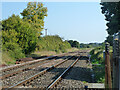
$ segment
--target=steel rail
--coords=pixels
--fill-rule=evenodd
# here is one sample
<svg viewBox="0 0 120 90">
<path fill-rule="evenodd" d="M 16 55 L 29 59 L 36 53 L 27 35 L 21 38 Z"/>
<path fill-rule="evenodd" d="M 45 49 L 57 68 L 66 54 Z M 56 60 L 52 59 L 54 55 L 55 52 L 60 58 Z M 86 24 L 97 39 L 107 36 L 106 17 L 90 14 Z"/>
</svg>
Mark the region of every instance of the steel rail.
<svg viewBox="0 0 120 90">
<path fill-rule="evenodd" d="M 0 79 L 3 79 L 8 77 L 19 73 L 27 70 L 30 69 L 37 67 L 45 63 L 46 63 L 46 62 L 42 62 L 41 63 L 36 65 L 36 64 L 30 67 L 30 66 L 27 67 L 13 72 L 2 76 L 0 76 Z M 49 62 L 51 62 L 55 60 L 54 58 L 53 60 L 47 61 L 47 64 Z M 66 57 L 62 58 L 65 59 L 65 58 Z"/>
<path fill-rule="evenodd" d="M 23 66 L 34 63 L 41 61 L 43 61 L 50 58 L 57 57 L 55 56 L 49 56 L 51 57 L 46 57 L 42 59 L 38 59 L 33 61 L 30 61 L 26 63 L 15 65 L 17 66 L 8 67 L 4 69 L 1 69 L 2 73 L 3 72 L 7 70 L 10 70 L 18 67 L 18 68 L 22 66 Z"/>
<path fill-rule="evenodd" d="M 35 60 L 24 63 L 13 66 L 4 68 L 5 69 L 0 69 L 1 73 L 2 72 L 9 70 L 10 70 L 21 67 L 22 66 L 29 65 L 27 64 L 37 63 L 37 62 L 46 60 L 54 57 L 59 56 L 67 55 L 69 53 L 65 53 L 63 54 L 62 54 L 51 56 L 40 59 Z"/>
<path fill-rule="evenodd" d="M 49 85 L 48 85 L 47 89 L 53 88 L 63 77 L 70 69 L 72 67 L 77 63 L 81 56 L 80 56 L 70 65 L 69 65 L 67 69 L 55 80 Z"/>
<path fill-rule="evenodd" d="M 51 70 L 65 62 L 69 60 L 68 59 L 72 58 L 73 56 L 70 57 L 61 62 L 57 64 L 53 65 L 50 67 L 34 75 L 24 80 L 19 82 L 16 84 L 12 86 L 8 87 L 8 89 L 15 88 L 21 85 L 26 84 L 26 83 L 31 81 L 32 80 L 38 77 L 39 76 L 44 74 L 50 70 Z"/>
</svg>

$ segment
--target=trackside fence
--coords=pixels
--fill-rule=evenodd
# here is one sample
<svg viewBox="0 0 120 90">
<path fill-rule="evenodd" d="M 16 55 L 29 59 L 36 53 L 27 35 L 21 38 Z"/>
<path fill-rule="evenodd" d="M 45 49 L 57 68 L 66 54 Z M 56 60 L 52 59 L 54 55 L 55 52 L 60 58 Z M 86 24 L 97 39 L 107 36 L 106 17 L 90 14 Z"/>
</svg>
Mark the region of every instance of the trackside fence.
<svg viewBox="0 0 120 90">
<path fill-rule="evenodd" d="M 111 88 L 115 89 L 120 90 L 120 32 L 119 32 L 115 34 L 114 33 L 113 40 L 113 52 L 111 53 L 109 53 L 109 43 L 106 42 L 105 45 L 105 54 L 104 52 L 105 56 L 105 88 L 108 88 L 113 89 Z"/>
</svg>

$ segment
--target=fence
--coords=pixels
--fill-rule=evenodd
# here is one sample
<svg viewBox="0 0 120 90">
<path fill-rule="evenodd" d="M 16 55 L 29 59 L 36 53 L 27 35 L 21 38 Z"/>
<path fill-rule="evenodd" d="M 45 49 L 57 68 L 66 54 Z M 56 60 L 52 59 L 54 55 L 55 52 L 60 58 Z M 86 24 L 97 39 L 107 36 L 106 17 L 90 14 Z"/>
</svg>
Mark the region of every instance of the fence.
<svg viewBox="0 0 120 90">
<path fill-rule="evenodd" d="M 113 71 L 112 69 L 113 73 L 113 88 L 119 88 L 120 90 L 120 32 L 116 34 L 114 34 L 113 41 Z"/>
<path fill-rule="evenodd" d="M 114 33 L 113 42 L 113 54 L 110 55 L 109 50 L 109 45 L 106 41 L 105 48 L 105 87 L 108 88 L 114 88 L 112 89 L 118 88 L 118 90 L 120 90 L 120 32 L 119 32 L 115 34 Z"/>
</svg>

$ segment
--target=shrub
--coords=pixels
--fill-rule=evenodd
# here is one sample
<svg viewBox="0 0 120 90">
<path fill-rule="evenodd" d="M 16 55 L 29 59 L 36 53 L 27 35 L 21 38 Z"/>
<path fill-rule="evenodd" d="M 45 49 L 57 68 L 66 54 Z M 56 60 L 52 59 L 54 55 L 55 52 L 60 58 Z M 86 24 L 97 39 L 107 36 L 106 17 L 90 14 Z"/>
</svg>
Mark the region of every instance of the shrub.
<svg viewBox="0 0 120 90">
<path fill-rule="evenodd" d="M 19 46 L 19 45 L 15 43 L 10 42 L 5 44 L 4 44 L 2 48 L 4 52 L 5 50 L 9 55 L 11 57 L 17 59 L 25 57 L 25 55 L 22 51 L 22 50 Z"/>
<path fill-rule="evenodd" d="M 103 51 L 104 47 L 103 46 L 99 46 L 101 47 L 98 47 L 90 51 L 91 56 L 91 60 L 92 64 L 100 64 L 102 65 L 94 66 L 93 65 L 93 69 L 95 74 L 95 78 L 96 80 L 95 81 L 99 83 L 103 83 L 105 80 L 105 68 L 103 56 Z"/>
<path fill-rule="evenodd" d="M 54 36 L 49 36 L 41 37 L 39 38 L 36 50 L 39 51 L 46 50 L 50 51 L 54 51 L 58 53 L 61 51 L 62 52 L 66 52 L 66 49 L 71 48 L 70 44 L 66 41 L 62 41 L 62 39 L 57 35 L 52 35 Z"/>
<path fill-rule="evenodd" d="M 15 43 L 21 47 L 23 52 L 26 54 L 27 54 L 35 50 L 37 41 L 36 33 L 34 29 L 28 22 L 24 21 L 18 16 L 16 16 L 13 14 L 12 16 L 7 19 L 2 21 L 2 42 L 4 46 L 5 44 L 10 42 L 11 43 Z"/>
</svg>

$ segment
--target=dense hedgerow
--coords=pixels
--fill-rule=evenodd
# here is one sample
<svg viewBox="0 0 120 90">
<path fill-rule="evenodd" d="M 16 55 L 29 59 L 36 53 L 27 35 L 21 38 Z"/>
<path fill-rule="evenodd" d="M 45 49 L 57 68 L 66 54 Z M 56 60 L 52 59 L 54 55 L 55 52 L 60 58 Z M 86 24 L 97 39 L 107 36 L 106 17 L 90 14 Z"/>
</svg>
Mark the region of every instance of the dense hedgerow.
<svg viewBox="0 0 120 90">
<path fill-rule="evenodd" d="M 38 41 L 36 51 L 41 51 L 46 50 L 50 51 L 61 52 L 59 51 L 63 52 L 66 52 L 66 49 L 71 48 L 70 44 L 66 41 L 64 41 L 57 35 L 52 35 L 54 36 L 50 36 L 40 37 Z"/>
</svg>

